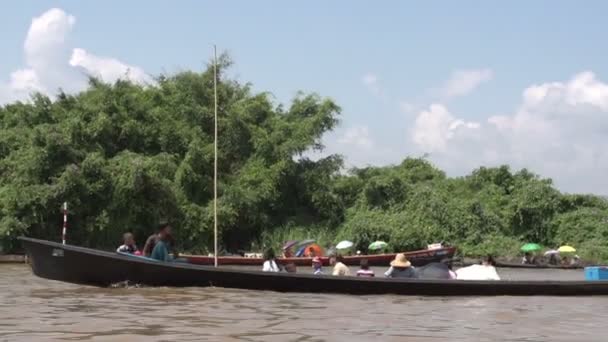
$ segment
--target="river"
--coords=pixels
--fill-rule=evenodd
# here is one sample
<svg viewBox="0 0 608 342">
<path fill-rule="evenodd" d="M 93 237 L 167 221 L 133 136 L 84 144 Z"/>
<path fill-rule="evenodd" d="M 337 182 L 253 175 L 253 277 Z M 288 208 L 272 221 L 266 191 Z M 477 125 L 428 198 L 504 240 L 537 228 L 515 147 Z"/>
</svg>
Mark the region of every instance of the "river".
<svg viewBox="0 0 608 342">
<path fill-rule="evenodd" d="M 0 265 L 0 341 L 296 341 L 581 341 L 607 341 L 608 297 L 473 297 L 447 298 L 392 296 L 360 296 L 309 294 L 292 294 L 212 288 L 98 288 L 74 285 L 36 278 L 27 265 Z M 499 274 L 506 279 L 582 279 L 582 271 L 538 270 L 512 270 L 500 269 Z"/>
</svg>

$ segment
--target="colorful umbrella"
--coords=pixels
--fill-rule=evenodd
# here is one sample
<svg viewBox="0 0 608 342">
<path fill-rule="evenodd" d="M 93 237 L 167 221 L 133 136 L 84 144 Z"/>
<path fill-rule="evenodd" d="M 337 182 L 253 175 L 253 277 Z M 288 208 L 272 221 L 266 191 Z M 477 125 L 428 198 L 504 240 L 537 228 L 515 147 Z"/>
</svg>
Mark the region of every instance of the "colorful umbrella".
<svg viewBox="0 0 608 342">
<path fill-rule="evenodd" d="M 565 245 L 558 248 L 558 251 L 561 253 L 572 253 L 576 252 L 576 249 L 574 247 Z"/>
<path fill-rule="evenodd" d="M 300 247 L 294 256 L 299 257 L 303 257 L 305 256 L 310 257 L 311 255 L 311 251 L 316 256 L 323 256 L 323 249 L 318 245 L 314 243 Z"/>
<path fill-rule="evenodd" d="M 285 250 L 286 250 L 292 247 L 298 243 L 298 241 L 296 240 L 290 240 L 292 241 L 288 241 L 283 245 L 282 249 Z"/>
<path fill-rule="evenodd" d="M 532 252 L 541 250 L 542 248 L 539 244 L 533 243 L 528 243 L 524 245 L 519 249 L 523 252 Z"/>
<path fill-rule="evenodd" d="M 370 250 L 377 250 L 385 248 L 388 244 L 386 242 L 382 241 L 376 241 L 372 243 L 368 246 L 369 251 Z"/>
<path fill-rule="evenodd" d="M 298 243 L 297 244 L 298 247 L 300 247 L 304 246 L 309 245 L 315 242 L 315 240 L 313 239 L 305 239 L 307 240 L 303 240 Z"/>
<path fill-rule="evenodd" d="M 345 240 L 340 242 L 336 245 L 336 249 L 338 249 L 338 250 L 351 248 L 353 246 L 353 242 Z"/>
</svg>

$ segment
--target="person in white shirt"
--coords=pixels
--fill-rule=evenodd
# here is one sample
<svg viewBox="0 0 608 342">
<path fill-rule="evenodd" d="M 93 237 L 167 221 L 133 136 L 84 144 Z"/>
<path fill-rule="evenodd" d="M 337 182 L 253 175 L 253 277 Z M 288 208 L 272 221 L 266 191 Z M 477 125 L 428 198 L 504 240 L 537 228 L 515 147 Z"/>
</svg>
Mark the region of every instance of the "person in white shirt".
<svg viewBox="0 0 608 342">
<path fill-rule="evenodd" d="M 337 256 L 330 258 L 330 264 L 334 266 L 332 273 L 332 275 L 337 276 L 350 276 L 350 269 L 345 265 L 343 261 L 343 257 L 341 255 L 337 255 Z"/>
<path fill-rule="evenodd" d="M 495 262 L 491 256 L 487 256 L 487 257 L 483 259 L 482 263 L 477 265 L 472 265 L 467 267 L 461 268 L 456 271 L 457 279 L 462 280 L 501 280 L 496 270 L 495 266 Z"/>
<path fill-rule="evenodd" d="M 269 248 L 266 252 L 264 257 L 265 259 L 263 266 L 263 272 L 278 272 L 281 270 L 280 269 L 276 261 L 275 255 L 273 250 Z"/>
</svg>

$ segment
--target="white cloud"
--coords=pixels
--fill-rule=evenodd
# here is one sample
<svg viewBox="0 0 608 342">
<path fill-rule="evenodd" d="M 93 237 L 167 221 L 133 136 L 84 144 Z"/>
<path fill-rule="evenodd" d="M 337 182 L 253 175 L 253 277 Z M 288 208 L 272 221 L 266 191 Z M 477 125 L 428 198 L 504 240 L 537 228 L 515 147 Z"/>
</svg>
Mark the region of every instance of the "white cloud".
<svg viewBox="0 0 608 342">
<path fill-rule="evenodd" d="M 426 152 L 442 151 L 446 149 L 448 142 L 457 134 L 459 130 L 476 129 L 480 127 L 479 123 L 471 122 L 467 122 L 457 119 L 448 111 L 446 107 L 440 104 L 432 104 L 428 110 L 420 112 L 416 119 L 412 134 L 412 138 L 415 144 L 421 148 Z"/>
<path fill-rule="evenodd" d="M 530 86 L 523 91 L 521 104 L 515 112 L 509 115 L 491 116 L 483 123 L 467 123 L 456 118 L 442 105 L 432 105 L 429 110 L 419 113 L 410 138 L 421 152 L 431 152 L 431 159 L 452 174 L 463 174 L 482 165 L 508 164 L 515 168 L 528 168 L 541 175 L 553 178 L 558 186 L 565 191 L 608 194 L 608 178 L 604 176 L 608 171 L 608 119 L 608 84 L 598 80 L 592 72 L 581 72 L 565 82 L 549 82 Z"/>
<path fill-rule="evenodd" d="M 373 145 L 373 142 L 370 136 L 369 132 L 369 128 L 366 126 L 353 126 L 346 130 L 343 136 L 338 139 L 338 143 L 345 145 L 350 145 L 356 148 L 370 149 Z"/>
<path fill-rule="evenodd" d="M 123 63 L 120 61 L 113 58 L 95 56 L 80 48 L 75 48 L 70 59 L 69 64 L 74 67 L 80 67 L 87 71 L 90 75 L 98 77 L 107 82 L 113 82 L 119 79 L 127 79 L 137 83 L 149 84 L 154 82 L 152 78 L 144 72 L 141 68 Z"/>
<path fill-rule="evenodd" d="M 485 68 L 483 69 L 457 70 L 453 72 L 442 88 L 441 92 L 443 97 L 454 97 L 467 95 L 474 91 L 479 85 L 492 79 L 494 73 L 489 69 Z"/>
<path fill-rule="evenodd" d="M 52 96 L 60 89 L 66 92 L 71 93 L 83 90 L 87 85 L 86 76 L 78 69 L 82 68 L 91 74 L 101 77 L 104 81 L 112 82 L 119 78 L 125 77 L 133 81 L 151 83 L 150 78 L 140 68 L 125 64 L 115 59 L 98 57 L 78 48 L 72 49 L 70 45 L 70 34 L 76 22 L 75 17 L 58 8 L 53 8 L 39 16 L 33 18 L 24 42 L 24 57 L 25 67 L 11 73 L 8 82 L 0 83 L 0 104 L 28 98 L 32 92 L 41 92 Z"/>
<path fill-rule="evenodd" d="M 382 99 L 386 100 L 386 96 L 385 92 L 381 86 L 379 78 L 376 74 L 370 72 L 370 73 L 365 74 L 362 78 L 362 82 L 374 96 L 380 97 Z"/>
</svg>

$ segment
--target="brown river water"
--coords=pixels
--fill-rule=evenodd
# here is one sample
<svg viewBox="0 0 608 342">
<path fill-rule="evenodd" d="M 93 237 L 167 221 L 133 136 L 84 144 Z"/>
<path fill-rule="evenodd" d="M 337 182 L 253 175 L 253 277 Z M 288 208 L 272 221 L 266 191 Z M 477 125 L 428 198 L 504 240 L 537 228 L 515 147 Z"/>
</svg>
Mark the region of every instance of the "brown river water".
<svg viewBox="0 0 608 342">
<path fill-rule="evenodd" d="M 98 288 L 74 285 L 36 278 L 27 265 L 0 265 L 0 341 L 304 341 L 598 341 L 608 341 L 608 297 L 469 297 L 451 298 L 392 296 L 357 296 L 314 294 L 293 294 L 213 288 Z M 499 273 L 503 279 L 551 279 L 574 280 L 583 279 L 583 271 L 537 270 L 514 270 L 500 269 Z"/>
</svg>

